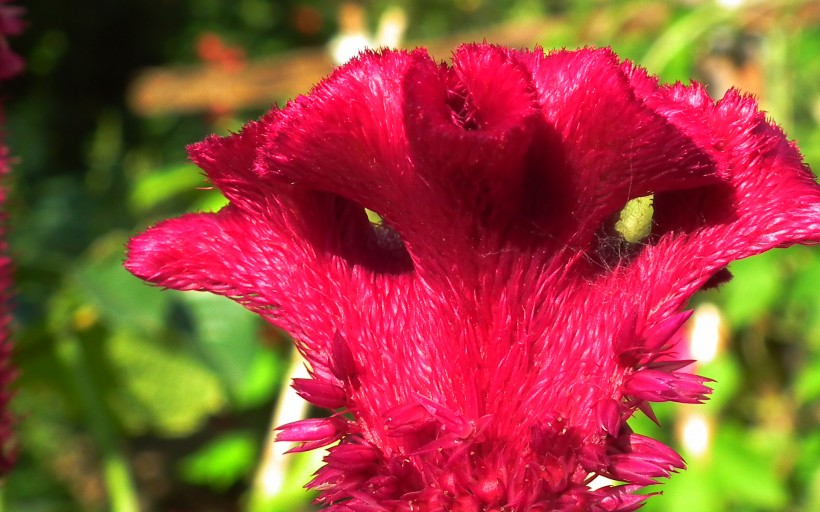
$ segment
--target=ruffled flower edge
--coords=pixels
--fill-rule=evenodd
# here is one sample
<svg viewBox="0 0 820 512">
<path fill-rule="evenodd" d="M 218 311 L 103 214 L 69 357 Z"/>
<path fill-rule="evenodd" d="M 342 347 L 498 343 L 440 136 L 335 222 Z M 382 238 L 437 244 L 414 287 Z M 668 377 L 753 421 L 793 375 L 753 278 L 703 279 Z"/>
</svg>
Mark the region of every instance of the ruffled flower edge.
<svg viewBox="0 0 820 512">
<path fill-rule="evenodd" d="M 708 393 L 708 379 L 679 372 L 684 362 L 658 361 L 687 314 L 677 313 L 697 290 L 710 283 L 731 262 L 775 247 L 820 240 L 820 192 L 794 145 L 758 111 L 754 100 L 732 91 L 715 103 L 697 84 L 664 86 L 605 49 L 568 52 L 514 51 L 488 45 L 465 45 L 456 52 L 453 67 L 437 66 L 423 51 L 367 53 L 339 70 L 309 93 L 227 139 L 213 137 L 191 148 L 192 157 L 232 202 L 218 214 L 196 214 L 163 223 L 130 243 L 128 268 L 138 275 L 169 288 L 206 290 L 233 297 L 294 333 L 314 372 L 312 380 L 294 383 L 302 396 L 322 407 L 353 411 L 356 422 L 339 415 L 281 426 L 280 439 L 300 442 L 299 451 L 339 442 L 312 485 L 340 510 L 365 510 L 376 501 L 398 507 L 439 496 L 432 489 L 400 500 L 386 491 L 396 470 L 380 448 L 397 446 L 371 426 L 384 424 L 397 437 L 436 427 L 449 434 L 421 447 L 419 457 L 479 439 L 486 431 L 480 416 L 468 421 L 445 396 L 438 402 L 408 394 L 397 407 L 362 369 L 384 366 L 382 339 L 363 335 L 341 320 L 367 306 L 350 297 L 350 289 L 372 298 L 387 297 L 384 310 L 401 311 L 425 296 L 420 290 L 473 291 L 491 272 L 517 258 L 535 269 L 518 289 L 526 291 L 530 305 L 557 303 L 559 284 L 594 297 L 604 290 L 627 290 L 642 303 L 619 317 L 621 336 L 612 335 L 613 362 L 606 369 L 624 399 L 593 404 L 584 420 L 607 438 L 606 449 L 563 455 L 582 458 L 584 469 L 631 484 L 592 491 L 577 487 L 552 505 L 561 511 L 596 502 L 601 510 L 633 510 L 644 498 L 630 493 L 684 466 L 679 457 L 660 443 L 633 434 L 624 422 L 637 408 L 651 415 L 651 401 L 701 402 Z M 614 259 L 600 253 L 600 227 L 630 199 L 654 194 L 653 230 L 638 248 Z M 432 356 L 450 376 L 456 360 L 419 345 L 405 351 L 420 354 L 424 366 Z M 393 240 L 373 228 L 363 214 L 363 206 L 382 214 Z M 560 209 L 533 199 L 532 189 L 544 192 Z M 395 380 L 419 390 L 413 375 L 399 375 Z M 366 482 L 386 495 L 362 493 Z M 594 314 L 598 298 L 584 305 Z M 560 358 L 574 358 L 561 344 Z M 524 489 L 510 494 L 524 501 Z M 546 174 L 532 177 L 533 167 Z M 465 307 L 455 299 L 452 310 Z"/>
</svg>

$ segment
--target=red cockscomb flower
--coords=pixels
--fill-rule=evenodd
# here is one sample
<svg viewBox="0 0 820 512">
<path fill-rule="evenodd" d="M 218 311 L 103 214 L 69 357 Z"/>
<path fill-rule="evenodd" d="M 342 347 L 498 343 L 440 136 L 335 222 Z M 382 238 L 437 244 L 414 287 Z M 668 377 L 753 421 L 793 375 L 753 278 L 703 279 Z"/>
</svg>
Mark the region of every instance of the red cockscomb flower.
<svg viewBox="0 0 820 512">
<path fill-rule="evenodd" d="M 633 433 L 625 422 L 638 408 L 651 415 L 651 401 L 701 402 L 709 392 L 707 379 L 677 371 L 686 364 L 662 357 L 689 313 L 681 311 L 694 292 L 725 277 L 727 263 L 776 247 L 820 240 L 820 190 L 793 144 L 757 110 L 755 102 L 732 91 L 715 104 L 700 86 L 665 86 L 608 50 L 516 51 L 484 44 L 460 47 L 451 66 L 435 64 L 424 51 L 366 53 L 335 72 L 311 92 L 227 138 L 212 137 L 190 148 L 191 157 L 231 202 L 217 214 L 192 214 L 161 223 L 130 242 L 127 268 L 142 278 L 169 288 L 209 291 L 230 297 L 291 332 L 313 375 L 293 384 L 305 399 L 336 412 L 328 418 L 306 420 L 280 427 L 279 440 L 302 442 L 299 451 L 334 444 L 311 486 L 321 492 L 318 500 L 336 511 L 529 511 L 634 510 L 646 498 L 632 493 L 684 466 L 680 456 L 662 443 Z M 627 201 L 652 194 L 655 202 L 650 235 L 630 244 L 614 226 Z M 591 491 L 587 484 L 598 474 L 625 483 Z M 364 207 L 380 214 L 384 223 L 369 223 Z"/>
</svg>

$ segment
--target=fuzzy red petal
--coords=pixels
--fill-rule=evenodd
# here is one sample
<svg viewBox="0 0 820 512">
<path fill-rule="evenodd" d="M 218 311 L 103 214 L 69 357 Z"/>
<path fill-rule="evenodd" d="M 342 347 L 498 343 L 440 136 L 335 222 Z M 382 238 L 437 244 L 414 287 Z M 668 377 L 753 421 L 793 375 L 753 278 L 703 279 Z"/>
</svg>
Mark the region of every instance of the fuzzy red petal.
<svg viewBox="0 0 820 512">
<path fill-rule="evenodd" d="M 350 412 L 352 421 L 312 420 L 287 427 L 283 438 L 301 441 L 303 450 L 340 440 L 311 484 L 331 510 L 635 510 L 645 498 L 632 493 L 684 466 L 668 446 L 632 434 L 625 420 L 639 409 L 652 417 L 651 401 L 698 402 L 706 398 L 708 379 L 678 372 L 687 362 L 670 360 L 669 350 L 689 314 L 680 311 L 693 293 L 724 278 L 729 262 L 779 246 L 820 241 L 820 190 L 793 144 L 758 112 L 753 100 L 732 93 L 713 103 L 698 85 L 664 87 L 608 50 L 518 51 L 482 44 L 459 47 L 450 66 L 435 64 L 424 51 L 366 53 L 338 70 L 309 93 L 227 138 L 213 137 L 191 148 L 191 155 L 231 203 L 220 213 L 191 215 L 157 225 L 130 243 L 127 267 L 142 278 L 167 287 L 210 291 L 234 298 L 291 331 L 310 364 L 314 379 L 294 383 L 300 394 L 317 404 Z M 617 216 L 629 200 L 651 194 L 655 202 L 650 234 L 638 241 L 629 241 L 615 230 Z M 586 485 L 597 474 L 630 483 L 591 491 Z M 378 212 L 385 222 L 371 225 L 363 208 Z"/>
</svg>

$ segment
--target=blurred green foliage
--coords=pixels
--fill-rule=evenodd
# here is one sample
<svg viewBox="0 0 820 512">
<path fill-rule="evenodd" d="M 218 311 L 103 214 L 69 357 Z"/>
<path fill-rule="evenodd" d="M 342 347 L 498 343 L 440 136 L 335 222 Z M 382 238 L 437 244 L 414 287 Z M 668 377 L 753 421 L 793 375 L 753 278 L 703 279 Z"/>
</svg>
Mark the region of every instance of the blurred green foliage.
<svg viewBox="0 0 820 512">
<path fill-rule="evenodd" d="M 20 462 L 4 486 L 5 509 L 50 512 L 128 510 L 128 500 L 139 500 L 144 511 L 239 511 L 261 455 L 274 405 L 284 385 L 290 358 L 287 340 L 235 304 L 213 296 L 160 291 L 146 286 L 120 268 L 128 236 L 163 218 L 194 210 L 216 210 L 225 200 L 206 186 L 200 172 L 185 160 L 184 146 L 211 133 L 236 129 L 265 110 L 140 117 L 127 106 L 124 93 L 141 70 L 149 66 L 202 65 L 197 46 L 204 34 L 215 34 L 253 60 L 305 47 L 322 48 L 337 32 L 340 3 L 299 0 L 137 0 L 125 6 L 117 2 L 28 0 L 29 30 L 13 42 L 30 64 L 27 76 L 6 87 L 8 141 L 19 161 L 12 178 L 13 247 L 18 283 L 16 362 L 21 370 L 14 407 L 20 416 Z M 717 381 L 713 400 L 701 407 L 714 429 L 707 455 L 686 454 L 691 469 L 671 479 L 644 509 L 650 511 L 820 511 L 820 254 L 812 248 L 793 248 L 736 263 L 732 282 L 697 299 L 720 305 L 729 327 L 727 342 L 717 359 L 700 370 Z M 547 48 L 588 44 L 607 45 L 669 81 L 700 78 L 719 95 L 727 76 L 756 91 L 766 109 L 798 140 L 809 164 L 820 169 L 820 16 L 811 0 L 748 2 L 732 9 L 710 2 L 617 1 L 613 2 L 447 0 L 410 2 L 362 1 L 371 30 L 385 8 L 398 6 L 406 10 L 408 40 L 433 39 L 467 30 L 480 33 L 501 22 L 549 20 L 537 43 Z M 300 489 L 317 460 L 298 456 L 271 511 L 306 508 L 310 497 Z M 664 429 L 636 417 L 635 426 L 680 447 L 677 431 L 688 410 L 671 406 L 657 408 Z"/>
</svg>

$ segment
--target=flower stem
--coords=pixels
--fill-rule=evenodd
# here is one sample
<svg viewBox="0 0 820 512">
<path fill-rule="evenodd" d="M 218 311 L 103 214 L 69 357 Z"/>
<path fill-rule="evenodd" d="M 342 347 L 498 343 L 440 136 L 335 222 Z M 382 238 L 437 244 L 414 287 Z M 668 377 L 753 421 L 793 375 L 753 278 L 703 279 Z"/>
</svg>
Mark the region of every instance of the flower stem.
<svg viewBox="0 0 820 512">
<path fill-rule="evenodd" d="M 81 342 L 69 329 L 63 329 L 57 344 L 57 355 L 67 370 L 80 399 L 87 421 L 96 444 L 102 450 L 104 479 L 110 502 L 111 512 L 140 512 L 139 502 L 131 474 L 124 454 L 120 448 L 120 442 L 112 421 L 101 396 L 91 379 L 88 366 Z"/>
<path fill-rule="evenodd" d="M 305 368 L 303 359 L 297 350 L 293 350 L 288 371 L 283 381 L 281 390 L 271 418 L 269 430 L 265 440 L 260 460 L 247 501 L 246 512 L 265 512 L 272 510 L 277 498 L 283 490 L 286 480 L 289 459 L 283 452 L 292 447 L 291 443 L 276 443 L 273 429 L 280 425 L 305 418 L 308 411 L 308 404 L 289 386 L 293 378 L 308 376 Z"/>
</svg>

